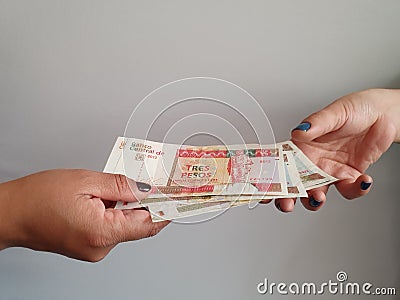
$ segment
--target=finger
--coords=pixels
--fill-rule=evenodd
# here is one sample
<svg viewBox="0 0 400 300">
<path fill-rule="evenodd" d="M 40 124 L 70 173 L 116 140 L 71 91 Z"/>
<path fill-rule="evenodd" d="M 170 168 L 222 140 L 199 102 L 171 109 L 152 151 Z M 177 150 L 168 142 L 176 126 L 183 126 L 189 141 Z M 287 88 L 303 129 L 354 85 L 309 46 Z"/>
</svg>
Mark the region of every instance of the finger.
<svg viewBox="0 0 400 300">
<path fill-rule="evenodd" d="M 130 179 L 123 175 L 117 174 L 97 173 L 92 179 L 95 187 L 93 195 L 100 198 L 104 200 L 118 201 L 133 202 L 142 200 L 148 196 L 152 186 L 142 182 L 136 182 Z"/>
<path fill-rule="evenodd" d="M 283 198 L 279 199 L 275 199 L 275 204 L 276 208 L 282 212 L 292 212 L 294 209 L 296 198 Z"/>
<path fill-rule="evenodd" d="M 370 191 L 373 181 L 371 177 L 365 174 L 358 176 L 358 178 L 354 181 L 353 179 L 348 179 L 342 180 L 335 184 L 335 185 L 338 190 L 342 195 L 344 197 L 347 199 L 354 199 L 365 195 Z"/>
<path fill-rule="evenodd" d="M 300 199 L 302 203 L 305 208 L 312 211 L 316 211 L 320 209 L 323 206 L 326 201 L 326 194 L 328 190 L 328 185 L 323 187 L 311 190 L 308 193 L 308 198 L 302 198 Z"/>
<path fill-rule="evenodd" d="M 300 123 L 297 127 L 293 129 L 291 134 L 293 140 L 301 141 L 305 142 L 307 141 L 311 141 L 330 132 L 337 130 L 345 124 L 347 117 L 347 113 L 345 107 L 341 101 L 336 101 L 331 104 L 323 109 L 309 116 Z"/>
<path fill-rule="evenodd" d="M 107 216 L 105 220 L 110 220 L 106 225 L 107 236 L 111 239 L 110 243 L 116 244 L 122 242 L 136 240 L 153 236 L 160 232 L 160 231 L 171 222 L 167 221 L 153 223 L 149 211 L 138 209 L 120 210 L 110 209 L 106 211 Z"/>
</svg>

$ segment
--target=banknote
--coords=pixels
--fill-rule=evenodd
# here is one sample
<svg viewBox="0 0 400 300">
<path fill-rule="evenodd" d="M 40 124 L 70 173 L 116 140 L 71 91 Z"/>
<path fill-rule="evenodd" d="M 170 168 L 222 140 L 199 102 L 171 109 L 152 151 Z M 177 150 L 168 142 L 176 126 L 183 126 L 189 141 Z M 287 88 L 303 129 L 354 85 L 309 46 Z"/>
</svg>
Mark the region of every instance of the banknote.
<svg viewBox="0 0 400 300">
<path fill-rule="evenodd" d="M 274 196 L 261 196 L 256 194 L 254 195 L 219 195 L 197 196 L 189 196 L 175 197 L 153 198 L 147 198 L 139 202 L 143 205 L 150 205 L 161 202 L 166 203 L 174 203 L 172 202 L 191 204 L 191 203 L 214 202 L 220 202 L 224 201 L 231 202 L 238 202 L 248 200 L 252 197 L 252 199 L 274 199 Z"/>
<path fill-rule="evenodd" d="M 152 204 L 149 208 L 151 213 L 151 217 L 153 222 L 158 222 L 166 220 L 173 220 L 202 214 L 214 212 L 222 212 L 233 207 L 236 207 L 248 204 L 249 200 L 236 202 L 224 201 L 193 203 L 162 203 Z"/>
<path fill-rule="evenodd" d="M 118 137 L 106 165 L 104 172 L 123 174 L 137 181 L 147 182 L 154 187 L 148 198 L 161 198 L 179 196 L 230 195 L 257 194 L 265 196 L 270 195 L 278 196 L 287 194 L 287 183 L 285 179 L 285 174 L 282 149 L 273 145 L 268 145 L 257 148 L 248 148 L 244 145 L 232 147 L 228 146 L 206 146 L 202 147 L 161 143 L 130 138 Z"/>
<path fill-rule="evenodd" d="M 274 199 L 276 197 L 270 196 L 261 197 L 257 195 L 211 195 L 207 196 L 187 196 L 168 198 L 170 197 L 160 198 L 146 198 L 139 202 L 125 202 L 119 201 L 115 208 L 118 209 L 129 209 L 143 207 L 150 207 L 153 205 L 157 205 L 158 208 L 162 204 L 168 205 L 183 204 L 190 204 L 212 202 L 230 202 L 232 203 L 239 202 L 237 203 L 244 202 L 248 203 L 251 200 L 261 201 L 262 200 Z"/>
<path fill-rule="evenodd" d="M 187 217 L 213 212 L 221 211 L 229 209 L 231 206 L 231 202 L 227 201 L 223 201 L 221 202 L 216 202 L 194 203 L 190 204 L 184 203 L 167 203 L 169 204 L 162 203 L 152 204 L 149 208 L 151 213 L 151 217 L 153 222 L 158 222 L 166 220 L 174 220 Z"/>
<path fill-rule="evenodd" d="M 306 197 L 308 196 L 305 188 L 302 181 L 299 173 L 296 166 L 295 159 L 292 152 L 290 151 L 285 151 L 287 152 L 283 152 L 283 155 L 285 167 L 285 172 L 286 176 L 288 193 L 285 197 L 289 198 L 298 197 Z M 275 197 L 278 198 L 280 197 Z"/>
<path fill-rule="evenodd" d="M 288 192 L 284 195 L 280 195 L 272 196 L 265 195 L 257 197 L 254 195 L 253 199 L 264 200 L 268 199 L 281 198 L 307 197 L 307 193 L 301 181 L 298 171 L 297 171 L 293 155 L 290 151 L 286 153 L 283 153 L 286 181 L 287 179 L 287 188 Z M 166 198 L 167 197 L 155 198 L 148 198 L 141 201 L 142 204 L 150 204 L 160 202 L 171 202 L 175 201 L 181 203 L 188 202 L 186 203 L 205 202 L 214 202 L 229 201 L 233 202 L 238 201 L 246 201 L 249 199 L 249 195 L 242 194 L 233 196 L 229 195 L 222 195 L 213 196 L 215 195 L 201 196 L 183 196 L 179 197 L 175 196 Z M 125 202 L 125 206 L 130 204 L 126 203 Z"/>
<path fill-rule="evenodd" d="M 257 202 L 268 199 L 281 198 L 307 197 L 307 190 L 335 182 L 336 178 L 331 176 L 312 163 L 302 151 L 291 141 L 268 145 L 249 144 L 245 145 L 230 145 L 196 146 L 169 144 L 131 138 L 119 137 L 115 143 L 103 172 L 122 174 L 134 180 L 150 183 L 153 187 L 150 196 L 140 202 L 118 202 L 116 209 L 128 209 L 140 207 L 147 207 L 150 211 L 154 222 L 170 219 L 175 219 L 212 212 L 222 211 L 229 208 Z"/>
<path fill-rule="evenodd" d="M 153 222 L 158 222 L 166 220 L 174 220 L 186 217 L 207 213 L 223 211 L 230 208 L 269 199 L 280 198 L 280 196 L 276 197 L 271 196 L 260 198 L 256 195 L 250 196 L 239 196 L 204 196 L 194 197 L 190 196 L 182 197 L 176 197 L 170 198 L 168 203 L 164 202 L 166 199 L 146 199 L 141 203 L 149 208 Z M 283 153 L 288 192 L 285 198 L 302 197 L 307 197 L 307 193 L 301 181 L 300 176 L 297 170 L 292 152 Z"/>
<path fill-rule="evenodd" d="M 292 141 L 282 142 L 277 144 L 282 147 L 284 153 L 292 153 L 293 155 L 296 167 L 299 174 L 304 187 L 308 190 L 333 183 L 337 181 L 336 178 L 328 174 L 321 169 L 312 162 Z"/>
</svg>

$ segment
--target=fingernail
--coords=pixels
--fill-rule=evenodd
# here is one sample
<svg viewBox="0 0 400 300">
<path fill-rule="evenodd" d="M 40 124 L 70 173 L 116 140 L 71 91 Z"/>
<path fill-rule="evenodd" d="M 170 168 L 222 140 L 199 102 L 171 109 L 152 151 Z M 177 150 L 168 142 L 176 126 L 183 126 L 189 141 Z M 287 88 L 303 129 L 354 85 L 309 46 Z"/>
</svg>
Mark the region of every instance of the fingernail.
<svg viewBox="0 0 400 300">
<path fill-rule="evenodd" d="M 361 182 L 361 188 L 362 190 L 366 190 L 370 187 L 372 183 L 370 182 Z"/>
<path fill-rule="evenodd" d="M 148 184 L 143 182 L 136 182 L 137 188 L 140 190 L 138 191 L 145 192 L 149 192 L 151 189 L 151 185 Z"/>
<path fill-rule="evenodd" d="M 276 203 L 275 205 L 278 210 L 282 212 L 283 212 L 281 208 L 280 203 Z"/>
<path fill-rule="evenodd" d="M 312 195 L 309 199 L 309 203 L 311 207 L 318 207 L 320 206 L 322 202 L 315 199 L 314 198 Z"/>
<path fill-rule="evenodd" d="M 307 131 L 311 128 L 311 124 L 308 122 L 303 122 L 301 123 L 297 126 L 297 127 L 292 130 L 292 131 L 299 130 L 303 131 Z"/>
</svg>

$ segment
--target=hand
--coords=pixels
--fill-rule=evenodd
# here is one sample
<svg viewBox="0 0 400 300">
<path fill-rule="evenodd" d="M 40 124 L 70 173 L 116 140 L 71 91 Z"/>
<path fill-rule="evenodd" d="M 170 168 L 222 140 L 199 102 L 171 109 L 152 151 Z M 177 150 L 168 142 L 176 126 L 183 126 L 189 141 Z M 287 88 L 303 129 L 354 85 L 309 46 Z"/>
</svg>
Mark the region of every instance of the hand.
<svg viewBox="0 0 400 300">
<path fill-rule="evenodd" d="M 309 116 L 297 127 L 292 132 L 292 140 L 312 161 L 329 174 L 339 179 L 335 185 L 339 192 L 347 199 L 353 199 L 364 195 L 368 193 L 373 182 L 371 177 L 365 174 L 369 166 L 378 160 L 394 141 L 400 141 L 400 90 L 393 90 L 373 89 L 352 94 L 342 97 L 320 111 Z M 326 200 L 326 194 L 329 187 L 326 186 L 309 191 L 309 197 L 301 199 L 304 206 L 311 210 L 318 210 Z M 283 211 L 290 211 L 294 205 L 293 199 L 281 199 L 279 205 Z"/>
<path fill-rule="evenodd" d="M 102 259 L 120 242 L 142 239 L 156 234 L 170 222 L 152 223 L 149 212 L 143 209 L 123 210 L 117 210 L 112 208 L 118 200 L 130 202 L 141 200 L 147 196 L 150 189 L 149 185 L 132 181 L 121 175 L 100 173 L 86 170 L 50 170 L 31 175 L 12 181 L 0 184 L 0 249 L 13 246 L 27 247 L 36 250 L 55 252 L 73 258 L 95 262 Z"/>
</svg>

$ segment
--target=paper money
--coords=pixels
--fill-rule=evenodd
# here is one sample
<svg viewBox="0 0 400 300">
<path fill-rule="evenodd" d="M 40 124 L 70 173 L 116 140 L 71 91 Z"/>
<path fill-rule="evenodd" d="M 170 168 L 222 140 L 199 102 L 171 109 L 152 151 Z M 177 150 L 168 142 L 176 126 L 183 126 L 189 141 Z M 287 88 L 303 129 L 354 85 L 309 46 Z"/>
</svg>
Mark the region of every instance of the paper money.
<svg viewBox="0 0 400 300">
<path fill-rule="evenodd" d="M 214 211 L 224 210 L 230 207 L 243 205 L 253 201 L 258 202 L 265 199 L 282 198 L 307 197 L 306 190 L 333 183 L 336 179 L 323 171 L 315 165 L 290 141 L 269 145 L 233 145 L 197 146 L 169 144 L 131 138 L 119 137 L 112 150 L 103 172 L 122 174 L 136 181 L 146 182 L 153 186 L 150 196 L 140 202 L 126 203 L 118 201 L 116 209 L 128 209 L 140 207 L 148 207 L 152 214 L 153 221 L 160 221 L 166 219 L 173 219 L 201 214 Z"/>
<path fill-rule="evenodd" d="M 222 146 L 212 146 L 200 147 L 165 144 L 137 139 L 120 137 L 115 144 L 106 166 L 103 172 L 117 173 L 125 175 L 135 180 L 148 183 L 155 187 L 149 198 L 160 198 L 179 196 L 229 195 L 258 194 L 262 196 L 272 195 L 276 196 L 287 195 L 287 182 L 286 184 L 282 150 L 274 145 L 258 146 L 260 148 L 246 148 L 246 145 L 221 147 Z"/>
<path fill-rule="evenodd" d="M 307 193 L 302 181 L 299 173 L 296 166 L 295 159 L 293 155 L 293 153 L 288 151 L 283 153 L 284 161 L 285 165 L 285 169 L 287 184 L 288 192 L 287 196 L 288 198 L 297 197 L 307 197 Z"/>
<path fill-rule="evenodd" d="M 210 146 L 204 147 L 182 146 L 177 150 L 167 184 L 158 188 L 161 194 L 169 196 L 180 195 L 202 196 L 203 195 L 227 195 L 252 194 L 256 193 L 266 195 L 283 195 L 287 194 L 287 189 L 286 182 L 283 182 L 284 176 L 284 169 L 282 149 L 277 148 L 274 144 L 256 148 L 249 148 L 243 145 L 241 147 L 231 146 L 220 148 L 222 146 Z M 152 197 L 157 198 L 160 193 L 155 193 Z"/>
<path fill-rule="evenodd" d="M 333 183 L 338 180 L 336 178 L 328 174 L 322 170 L 311 161 L 294 143 L 290 141 L 285 141 L 287 142 L 278 143 L 279 146 L 282 146 L 284 152 L 288 153 L 292 153 L 295 161 L 296 167 L 300 176 L 302 182 L 307 191 L 308 190 Z"/>
<path fill-rule="evenodd" d="M 162 203 L 152 204 L 150 209 L 153 222 L 160 222 L 160 221 L 176 219 L 193 216 L 206 213 L 222 211 L 226 210 L 232 207 L 232 203 L 228 201 L 221 201 L 219 202 L 213 202 L 193 203 L 189 204 L 179 203 L 169 203 L 166 205 Z"/>
<path fill-rule="evenodd" d="M 171 219 L 176 219 L 211 212 L 216 212 L 225 210 L 229 208 L 247 204 L 251 201 L 256 202 L 267 199 L 271 199 L 275 198 L 271 196 L 269 197 L 259 198 L 255 195 L 251 196 L 227 196 L 191 196 L 167 198 L 169 200 L 163 199 L 148 198 L 141 202 L 143 205 L 147 205 L 151 212 L 153 222 L 156 222 Z M 295 166 L 293 154 L 290 152 L 283 154 L 284 158 L 286 178 L 288 189 L 288 194 L 284 197 L 306 197 L 307 194 L 301 182 L 299 174 Z"/>
<path fill-rule="evenodd" d="M 158 222 L 166 220 L 177 219 L 206 213 L 223 211 L 233 207 L 249 204 L 250 201 L 257 202 L 268 199 L 273 199 L 274 197 L 257 198 L 257 196 L 239 196 L 204 196 L 194 197 L 190 196 L 182 197 L 166 198 L 169 200 L 161 199 L 154 199 L 148 198 L 141 202 L 143 205 L 147 205 L 150 211 L 153 222 Z M 295 165 L 293 154 L 288 152 L 283 154 L 284 159 L 288 193 L 285 197 L 291 198 L 296 197 L 307 197 L 307 193 L 303 185 L 302 185 L 300 177 Z"/>
</svg>

